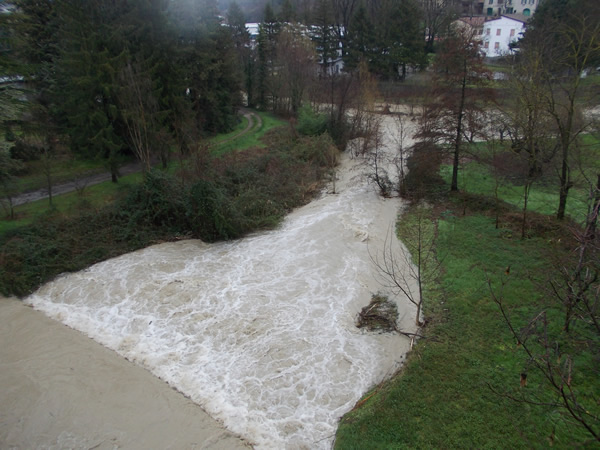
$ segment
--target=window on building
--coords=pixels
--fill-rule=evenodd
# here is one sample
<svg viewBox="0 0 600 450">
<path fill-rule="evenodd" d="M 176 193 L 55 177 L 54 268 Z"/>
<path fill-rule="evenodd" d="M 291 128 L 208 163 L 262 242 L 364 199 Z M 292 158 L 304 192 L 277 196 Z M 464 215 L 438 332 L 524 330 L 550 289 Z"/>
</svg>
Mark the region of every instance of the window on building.
<svg viewBox="0 0 600 450">
<path fill-rule="evenodd" d="M 493 0 L 489 0 L 488 4 L 491 5 L 493 4 Z"/>
<path fill-rule="evenodd" d="M 496 35 L 499 36 L 501 35 L 501 30 L 499 27 L 496 32 Z"/>
<path fill-rule="evenodd" d="M 484 44 L 484 48 L 487 49 L 489 49 L 489 41 L 486 41 Z"/>
<path fill-rule="evenodd" d="M 523 15 L 526 16 L 530 16 L 531 12 L 530 9 L 527 8 L 523 10 Z"/>
<path fill-rule="evenodd" d="M 495 42 L 494 47 L 494 49 L 498 50 L 499 48 L 500 43 L 499 42 Z"/>
<path fill-rule="evenodd" d="M 514 37 L 515 35 L 515 29 L 511 29 L 510 32 L 510 37 Z"/>
<path fill-rule="evenodd" d="M 486 30 L 486 35 L 490 35 L 491 31 L 490 27 L 489 29 L 488 27 Z"/>
</svg>

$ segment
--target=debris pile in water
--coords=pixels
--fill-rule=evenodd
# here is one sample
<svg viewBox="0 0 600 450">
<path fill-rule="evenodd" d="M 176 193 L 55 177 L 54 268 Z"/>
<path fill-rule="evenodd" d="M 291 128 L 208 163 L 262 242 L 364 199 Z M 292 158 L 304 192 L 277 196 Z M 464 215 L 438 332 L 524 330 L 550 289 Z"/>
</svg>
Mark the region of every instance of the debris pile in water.
<svg viewBox="0 0 600 450">
<path fill-rule="evenodd" d="M 380 294 L 374 294 L 369 305 L 365 306 L 358 315 L 357 328 L 365 328 L 369 331 L 384 332 L 388 332 L 397 331 L 397 324 L 398 314 L 397 305 L 385 296 Z"/>
</svg>

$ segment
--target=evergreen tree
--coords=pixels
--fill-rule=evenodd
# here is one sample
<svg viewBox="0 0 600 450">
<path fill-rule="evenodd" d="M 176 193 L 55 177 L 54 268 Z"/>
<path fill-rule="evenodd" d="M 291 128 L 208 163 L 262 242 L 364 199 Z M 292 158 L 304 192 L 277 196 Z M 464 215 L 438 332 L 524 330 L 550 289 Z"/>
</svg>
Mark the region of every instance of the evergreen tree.
<svg viewBox="0 0 600 450">
<path fill-rule="evenodd" d="M 344 60 L 345 70 L 350 71 L 357 69 L 361 61 L 364 61 L 370 68 L 373 63 L 376 56 L 377 49 L 375 29 L 369 17 L 366 7 L 361 4 L 352 19 L 346 34 L 346 42 Z"/>
<path fill-rule="evenodd" d="M 276 19 L 273 10 L 267 2 L 264 15 L 264 21 L 260 25 L 257 45 L 258 61 L 257 76 L 258 74 L 258 102 L 260 107 L 266 109 L 270 106 L 270 102 L 268 98 L 269 84 L 269 78 L 273 70 L 273 62 L 275 58 L 276 46 L 276 40 L 280 30 L 280 24 Z"/>
<path fill-rule="evenodd" d="M 281 11 L 279 17 L 279 21 L 282 23 L 291 23 L 296 21 L 296 14 L 293 6 L 290 0 L 284 0 L 281 7 Z"/>
<path fill-rule="evenodd" d="M 64 133 L 69 136 L 72 150 L 78 154 L 90 158 L 98 157 L 105 160 L 115 183 L 119 175 L 118 168 L 124 151 L 127 147 L 124 128 L 117 101 L 119 90 L 117 74 L 125 59 L 124 45 L 118 34 L 118 28 L 114 26 L 117 18 L 127 13 L 127 9 L 122 5 L 117 11 L 109 9 L 102 0 L 91 1 L 85 5 L 85 11 L 80 1 L 61 1 L 60 8 L 61 45 L 55 67 L 56 81 L 53 87 L 53 111 Z"/>
<path fill-rule="evenodd" d="M 245 25 L 246 21 L 243 12 L 235 1 L 230 4 L 227 15 L 228 24 L 231 30 L 235 47 L 238 57 L 239 66 L 244 68 L 244 86 L 247 97 L 247 103 L 250 107 L 254 106 L 254 90 L 255 72 L 254 55 L 251 48 L 250 39 L 250 35 Z"/>
<path fill-rule="evenodd" d="M 398 0 L 387 3 L 380 13 L 381 18 L 378 36 L 378 46 L 379 53 L 376 59 L 378 69 L 373 70 L 385 77 L 404 78 L 407 66 L 419 66 L 425 64 L 425 54 L 423 45 L 421 24 L 422 20 L 421 10 L 415 0 Z"/>
<path fill-rule="evenodd" d="M 319 0 L 314 13 L 314 24 L 312 36 L 316 46 L 316 50 L 319 56 L 319 60 L 321 71 L 321 75 L 325 76 L 331 73 L 331 67 L 336 61 L 338 56 L 339 42 L 338 38 L 335 32 L 333 21 L 333 13 L 329 0 Z"/>
</svg>

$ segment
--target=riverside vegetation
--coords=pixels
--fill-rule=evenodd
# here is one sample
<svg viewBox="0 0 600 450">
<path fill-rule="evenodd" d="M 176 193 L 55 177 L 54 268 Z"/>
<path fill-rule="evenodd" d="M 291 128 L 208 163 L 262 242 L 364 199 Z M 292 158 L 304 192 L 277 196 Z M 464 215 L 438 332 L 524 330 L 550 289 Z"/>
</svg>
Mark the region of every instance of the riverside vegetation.
<svg viewBox="0 0 600 450">
<path fill-rule="evenodd" d="M 240 152 L 231 152 L 218 156 L 211 155 L 206 147 L 201 148 L 174 171 L 151 170 L 138 182 L 127 183 L 114 193 L 114 201 L 107 204 L 89 203 L 82 197 L 76 209 L 63 213 L 51 208 L 31 223 L 0 234 L 1 256 L 0 292 L 6 295 L 26 295 L 42 283 L 63 272 L 80 270 L 96 262 L 158 242 L 183 238 L 200 238 L 207 241 L 236 238 L 255 230 L 273 227 L 293 208 L 309 201 L 318 190 L 323 176 L 329 169 L 331 155 L 338 152 L 327 134 L 316 136 L 292 136 L 286 128 L 274 128 L 264 137 L 264 147 L 253 147 Z"/>
<path fill-rule="evenodd" d="M 436 251 L 442 267 L 441 275 L 425 284 L 424 313 L 427 325 L 421 332 L 426 336 L 414 348 L 401 372 L 368 393 L 355 409 L 342 419 L 336 438 L 336 448 L 532 448 L 593 446 L 593 436 L 569 412 L 561 400 L 561 386 L 557 390 L 537 364 L 554 369 L 556 375 L 561 374 L 568 360 L 572 366 L 562 388 L 567 394 L 572 388 L 577 406 L 586 406 L 582 413 L 593 431 L 598 427 L 598 352 L 600 337 L 593 323 L 596 313 L 582 314 L 574 325 L 575 331 L 567 334 L 564 327 L 565 305 L 556 291 L 564 294 L 563 269 L 574 272 L 582 243 L 582 221 L 590 211 L 577 208 L 588 195 L 573 196 L 575 220 L 558 221 L 548 209 L 547 201 L 555 204 L 559 196 L 542 185 L 539 195 L 546 201 L 532 202 L 525 240 L 521 238 L 521 206 L 514 195 L 519 186 L 505 181 L 497 199 L 489 169 L 472 161 L 462 171 L 463 192 L 449 193 L 451 167 L 438 162 L 437 170 L 431 166 L 431 159 L 412 157 L 406 183 L 417 197 L 399 219 L 398 237 L 410 248 L 410 225 L 416 216 L 422 214 L 421 201 L 434 205 L 428 218 L 436 225 Z M 587 270 L 598 273 L 600 260 L 596 241 L 585 256 Z M 598 304 L 597 279 L 592 276 L 594 285 L 588 293 L 591 306 Z M 514 336 L 494 299 L 499 299 L 516 331 Z M 424 182 L 418 166 L 424 166 L 430 175 Z M 543 313 L 547 321 L 544 325 L 533 319 Z M 585 166 L 593 168 L 597 162 L 592 155 Z M 531 356 L 526 353 L 523 343 L 534 348 Z M 476 144 L 472 150 L 475 154 L 483 148 Z"/>
</svg>

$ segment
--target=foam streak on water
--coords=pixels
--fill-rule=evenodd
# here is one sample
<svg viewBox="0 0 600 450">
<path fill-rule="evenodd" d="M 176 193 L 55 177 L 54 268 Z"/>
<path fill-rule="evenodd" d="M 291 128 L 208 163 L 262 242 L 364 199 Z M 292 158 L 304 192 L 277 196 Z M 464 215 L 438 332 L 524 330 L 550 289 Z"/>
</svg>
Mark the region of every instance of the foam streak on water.
<svg viewBox="0 0 600 450">
<path fill-rule="evenodd" d="M 373 235 L 376 227 L 387 229 L 400 204 L 395 200 L 380 200 L 372 187 L 358 181 L 347 183 L 339 195 L 326 195 L 290 215 L 279 229 L 233 242 L 208 245 L 195 240 L 158 245 L 104 262 L 81 272 L 64 276 L 46 285 L 26 300 L 32 305 L 152 371 L 191 398 L 227 426 L 261 448 L 328 448 L 339 420 L 371 386 L 396 369 L 407 346 L 406 338 L 395 335 L 366 334 L 355 328 L 356 315 L 377 289 L 367 249 L 378 244 Z M 411 324 L 414 311 L 408 310 L 403 320 Z"/>
</svg>

